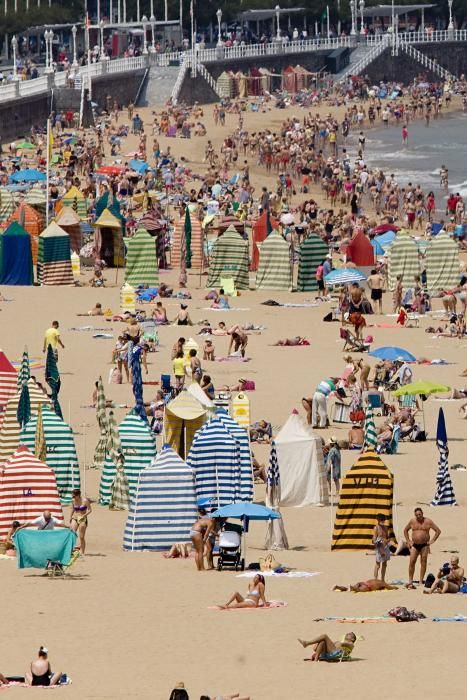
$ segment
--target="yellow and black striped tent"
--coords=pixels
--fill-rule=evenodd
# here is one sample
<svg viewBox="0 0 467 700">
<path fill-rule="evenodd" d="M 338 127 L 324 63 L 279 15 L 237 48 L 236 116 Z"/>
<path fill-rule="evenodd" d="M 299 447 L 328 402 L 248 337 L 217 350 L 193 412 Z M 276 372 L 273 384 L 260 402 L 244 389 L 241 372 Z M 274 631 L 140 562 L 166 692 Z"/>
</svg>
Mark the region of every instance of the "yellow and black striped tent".
<svg viewBox="0 0 467 700">
<path fill-rule="evenodd" d="M 374 548 L 372 541 L 374 527 L 376 523 L 376 515 L 380 513 L 385 515 L 390 537 L 394 537 L 392 513 L 394 477 L 376 452 L 372 451 L 363 452 L 356 462 L 343 477 L 339 498 L 332 539 L 332 550 L 346 549 L 351 550 L 365 550 Z"/>
</svg>

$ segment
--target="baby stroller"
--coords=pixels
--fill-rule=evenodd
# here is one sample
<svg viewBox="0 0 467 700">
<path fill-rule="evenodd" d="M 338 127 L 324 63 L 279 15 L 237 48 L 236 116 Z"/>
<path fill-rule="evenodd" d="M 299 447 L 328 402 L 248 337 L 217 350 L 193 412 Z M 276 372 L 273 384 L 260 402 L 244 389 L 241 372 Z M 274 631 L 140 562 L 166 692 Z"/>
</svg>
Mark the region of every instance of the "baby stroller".
<svg viewBox="0 0 467 700">
<path fill-rule="evenodd" d="M 241 547 L 241 541 L 243 530 L 242 526 L 226 522 L 219 536 L 219 553 L 217 565 L 217 570 L 220 571 L 227 568 L 244 571 L 245 566 L 245 560 L 242 556 Z"/>
</svg>

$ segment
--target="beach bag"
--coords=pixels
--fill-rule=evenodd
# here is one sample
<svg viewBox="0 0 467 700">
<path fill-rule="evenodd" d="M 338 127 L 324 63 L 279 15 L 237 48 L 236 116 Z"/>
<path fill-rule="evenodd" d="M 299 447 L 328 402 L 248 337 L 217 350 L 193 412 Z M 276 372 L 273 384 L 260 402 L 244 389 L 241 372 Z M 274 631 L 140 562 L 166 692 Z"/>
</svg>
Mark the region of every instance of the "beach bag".
<svg viewBox="0 0 467 700">
<path fill-rule="evenodd" d="M 281 566 L 281 564 L 277 562 L 272 554 L 268 554 L 265 558 L 259 558 L 259 564 L 261 571 L 273 571 Z"/>
<path fill-rule="evenodd" d="M 431 573 L 426 576 L 424 587 L 428 589 L 429 587 L 430 589 L 435 580 L 435 578 L 434 574 Z"/>
<path fill-rule="evenodd" d="M 333 316 L 332 312 L 329 312 L 322 320 L 325 322 L 332 322 L 333 320 Z"/>
</svg>

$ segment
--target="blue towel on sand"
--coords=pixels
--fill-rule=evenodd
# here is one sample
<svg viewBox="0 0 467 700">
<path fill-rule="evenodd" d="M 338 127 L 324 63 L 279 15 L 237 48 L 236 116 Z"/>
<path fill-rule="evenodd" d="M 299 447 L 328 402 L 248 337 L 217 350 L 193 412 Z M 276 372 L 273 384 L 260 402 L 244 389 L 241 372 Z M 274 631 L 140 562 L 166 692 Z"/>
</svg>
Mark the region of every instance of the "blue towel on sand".
<svg viewBox="0 0 467 700">
<path fill-rule="evenodd" d="M 20 530 L 14 537 L 15 546 L 17 551 L 17 562 L 18 568 L 34 568 L 45 569 L 48 560 L 57 561 L 64 565 L 69 564 L 77 536 L 70 530 L 61 528 L 56 530 L 42 531 L 38 530 L 26 529 Z"/>
</svg>

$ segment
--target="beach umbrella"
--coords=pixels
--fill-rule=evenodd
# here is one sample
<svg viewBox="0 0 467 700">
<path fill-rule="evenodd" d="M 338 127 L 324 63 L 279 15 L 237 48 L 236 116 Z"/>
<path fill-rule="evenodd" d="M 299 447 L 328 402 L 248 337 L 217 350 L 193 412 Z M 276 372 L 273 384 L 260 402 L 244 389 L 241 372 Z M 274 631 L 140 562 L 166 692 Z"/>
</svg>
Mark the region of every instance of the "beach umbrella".
<svg viewBox="0 0 467 700">
<path fill-rule="evenodd" d="M 27 424 L 31 417 L 31 405 L 28 384 L 26 383 L 22 387 L 17 409 L 17 420 L 21 427 L 23 427 Z"/>
<path fill-rule="evenodd" d="M 108 429 L 108 420 L 106 410 L 106 399 L 103 386 L 102 378 L 99 377 L 97 389 L 96 412 L 96 416 L 99 428 L 100 428 L 100 436 L 94 452 L 93 463 L 93 468 L 101 468 L 103 465 L 105 460 Z"/>
<path fill-rule="evenodd" d="M 124 460 L 120 438 L 113 410 L 109 414 L 106 451 L 110 459 L 116 466 L 116 472 L 114 480 L 111 487 L 111 497 L 109 507 L 114 510 L 128 510 L 130 501 L 128 481 L 124 469 Z"/>
<path fill-rule="evenodd" d="M 139 346 L 134 346 L 129 349 L 130 357 L 130 364 L 132 375 L 132 384 L 135 401 L 135 413 L 147 423 L 147 416 L 144 408 L 143 395 L 143 386 L 141 368 L 141 358 L 142 348 Z"/>
<path fill-rule="evenodd" d="M 145 173 L 149 168 L 149 165 L 145 161 L 137 159 L 133 159 L 128 162 L 128 166 L 133 169 L 136 173 L 140 175 Z"/>
<path fill-rule="evenodd" d="M 15 183 L 24 182 L 29 182 L 46 181 L 46 174 L 37 170 L 33 169 L 25 169 L 23 170 L 17 171 L 10 176 L 10 181 Z"/>
<path fill-rule="evenodd" d="M 212 518 L 232 518 L 246 521 L 253 520 L 258 520 L 263 521 L 271 519 L 277 519 L 281 518 L 281 514 L 272 509 L 262 505 L 249 502 L 236 502 L 222 507 L 215 511 L 211 515 Z"/>
<path fill-rule="evenodd" d="M 58 396 L 61 385 L 61 381 L 57 363 L 52 346 L 49 344 L 47 348 L 47 352 L 45 372 L 45 379 L 51 390 L 51 397 L 54 410 L 57 415 L 61 418 L 63 418 L 63 416 L 60 404 L 58 400 Z"/>
<path fill-rule="evenodd" d="M 366 279 L 366 276 L 359 270 L 355 268 L 341 268 L 339 269 L 333 270 L 324 277 L 324 280 L 327 285 L 343 285 L 362 281 Z"/>
<path fill-rule="evenodd" d="M 381 360 L 386 361 L 395 361 L 412 362 L 416 362 L 416 357 L 406 350 L 402 348 L 395 346 L 382 346 L 384 347 L 377 348 L 369 353 L 370 356 L 375 357 Z"/>
<path fill-rule="evenodd" d="M 432 506 L 448 505 L 450 506 L 457 505 L 452 483 L 448 469 L 448 458 L 449 452 L 447 435 L 443 408 L 440 408 L 438 417 L 437 432 L 436 440 L 439 453 L 436 493 L 431 503 Z"/>
<path fill-rule="evenodd" d="M 450 386 L 439 384 L 428 381 L 418 381 L 403 386 L 393 392 L 394 396 L 415 395 L 428 395 L 436 393 L 445 393 L 450 391 Z"/>
<path fill-rule="evenodd" d="M 364 449 L 375 450 L 377 443 L 377 438 L 372 405 L 369 404 L 366 409 L 365 417 L 364 432 Z"/>
<path fill-rule="evenodd" d="M 36 458 L 45 463 L 47 454 L 46 448 L 46 444 L 44 431 L 42 409 L 42 403 L 38 409 L 36 424 L 35 442 L 34 451 Z"/>
<path fill-rule="evenodd" d="M 17 149 L 26 150 L 33 150 L 37 147 L 32 143 L 27 141 L 24 141 L 17 145 Z"/>
<path fill-rule="evenodd" d="M 268 471 L 267 475 L 266 494 L 266 502 L 272 510 L 279 513 L 279 506 L 281 497 L 280 476 L 276 447 L 274 441 L 272 444 Z M 282 517 L 269 520 L 265 543 L 265 549 L 289 549 L 288 541 Z"/>
<path fill-rule="evenodd" d="M 18 390 L 22 388 L 26 384 L 30 378 L 30 367 L 28 351 L 27 347 L 24 347 L 23 353 L 20 367 L 18 372 L 17 385 Z"/>
<path fill-rule="evenodd" d="M 125 170 L 125 167 L 121 165 L 106 165 L 101 167 L 96 170 L 96 174 L 111 175 L 117 175 L 121 173 Z"/>
</svg>

